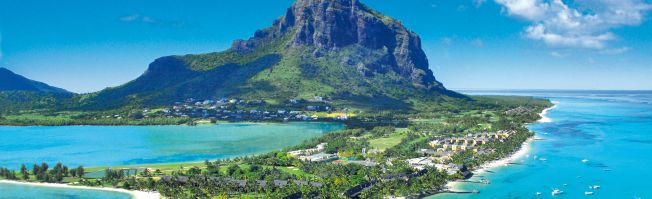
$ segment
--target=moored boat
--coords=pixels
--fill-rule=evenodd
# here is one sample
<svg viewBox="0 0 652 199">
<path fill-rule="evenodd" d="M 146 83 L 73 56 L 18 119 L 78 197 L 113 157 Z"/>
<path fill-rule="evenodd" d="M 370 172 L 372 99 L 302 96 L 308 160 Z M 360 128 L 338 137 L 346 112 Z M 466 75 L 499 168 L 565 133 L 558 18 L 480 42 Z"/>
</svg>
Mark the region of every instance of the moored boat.
<svg viewBox="0 0 652 199">
<path fill-rule="evenodd" d="M 553 189 L 553 191 L 551 193 L 553 196 L 563 194 L 564 192 L 558 189 Z"/>
</svg>

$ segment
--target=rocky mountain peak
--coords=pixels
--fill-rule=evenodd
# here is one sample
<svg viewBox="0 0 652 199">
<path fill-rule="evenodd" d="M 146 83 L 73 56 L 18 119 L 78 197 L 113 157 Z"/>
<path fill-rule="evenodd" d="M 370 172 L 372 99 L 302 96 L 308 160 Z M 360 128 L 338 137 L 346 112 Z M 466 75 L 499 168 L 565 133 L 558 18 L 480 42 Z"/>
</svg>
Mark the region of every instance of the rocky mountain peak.
<svg viewBox="0 0 652 199">
<path fill-rule="evenodd" d="M 234 42 L 232 50 L 245 53 L 251 51 L 270 38 L 278 38 L 290 33 L 291 39 L 288 44 L 288 48 L 307 46 L 315 47 L 317 51 L 331 51 L 352 45 L 356 45 L 373 50 L 385 50 L 388 56 L 384 57 L 381 63 L 364 66 L 360 71 L 367 71 L 382 72 L 389 68 L 395 72 L 412 81 L 415 86 L 430 89 L 444 89 L 441 83 L 437 82 L 432 72 L 428 67 L 428 61 L 425 54 L 421 48 L 421 40 L 417 34 L 407 29 L 398 21 L 371 9 L 357 0 L 297 0 L 286 12 L 284 16 L 275 21 L 272 27 L 257 31 L 250 40 L 238 40 Z M 322 53 L 316 52 L 312 54 L 316 56 Z M 377 67 L 383 65 L 382 70 Z"/>
</svg>

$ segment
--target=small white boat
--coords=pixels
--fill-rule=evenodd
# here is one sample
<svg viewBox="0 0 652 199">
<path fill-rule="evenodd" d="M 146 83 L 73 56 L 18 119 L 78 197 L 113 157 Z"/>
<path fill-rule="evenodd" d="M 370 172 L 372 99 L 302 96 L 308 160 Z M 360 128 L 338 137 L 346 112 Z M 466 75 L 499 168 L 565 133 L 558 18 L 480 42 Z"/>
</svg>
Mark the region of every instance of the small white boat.
<svg viewBox="0 0 652 199">
<path fill-rule="evenodd" d="M 584 192 L 585 195 L 593 195 L 594 192 L 586 191 L 588 192 Z"/>
<path fill-rule="evenodd" d="M 542 195 L 542 193 L 540 192 L 536 192 L 535 195 L 538 196 Z"/>
<path fill-rule="evenodd" d="M 551 193 L 553 196 L 563 194 L 564 192 L 558 189 L 554 189 Z"/>
<path fill-rule="evenodd" d="M 539 160 L 543 161 L 547 161 L 547 159 L 545 158 L 539 158 Z"/>
<path fill-rule="evenodd" d="M 582 162 L 584 163 L 586 163 L 590 160 L 587 159 L 583 159 Z"/>
<path fill-rule="evenodd" d="M 593 189 L 599 189 L 602 188 L 598 185 L 595 185 L 594 184 Z"/>
</svg>

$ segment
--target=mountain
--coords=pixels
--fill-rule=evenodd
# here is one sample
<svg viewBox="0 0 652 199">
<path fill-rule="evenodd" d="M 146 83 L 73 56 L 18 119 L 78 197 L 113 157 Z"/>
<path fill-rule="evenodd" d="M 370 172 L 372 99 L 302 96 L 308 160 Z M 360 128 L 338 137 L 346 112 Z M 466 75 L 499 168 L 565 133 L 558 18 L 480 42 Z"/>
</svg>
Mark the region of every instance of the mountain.
<svg viewBox="0 0 652 199">
<path fill-rule="evenodd" d="M 49 93 L 69 93 L 69 91 L 59 88 L 48 85 L 44 83 L 28 79 L 9 70 L 5 68 L 0 68 L 0 91 L 29 91 Z"/>
<path fill-rule="evenodd" d="M 416 100 L 440 100 L 446 98 L 458 98 L 464 96 L 448 90 L 437 80 L 430 69 L 418 35 L 404 27 L 401 22 L 373 10 L 357 0 L 297 0 L 281 17 L 274 21 L 271 27 L 259 30 L 250 39 L 234 41 L 231 48 L 225 51 L 205 54 L 161 57 L 150 64 L 146 72 L 138 78 L 119 87 L 109 88 L 85 98 L 80 102 L 85 108 L 106 109 L 128 106 L 153 106 L 170 104 L 190 98 L 203 99 L 222 97 L 235 97 L 245 99 L 266 99 L 277 102 L 291 98 L 311 99 L 315 96 L 323 96 L 338 104 L 360 107 L 377 107 L 410 108 Z"/>
<path fill-rule="evenodd" d="M 0 68 L 0 119 L 2 114 L 7 112 L 23 110 L 46 109 L 50 109 L 63 106 L 75 94 L 60 88 L 50 86 L 44 83 L 28 79 L 5 68 Z"/>
</svg>

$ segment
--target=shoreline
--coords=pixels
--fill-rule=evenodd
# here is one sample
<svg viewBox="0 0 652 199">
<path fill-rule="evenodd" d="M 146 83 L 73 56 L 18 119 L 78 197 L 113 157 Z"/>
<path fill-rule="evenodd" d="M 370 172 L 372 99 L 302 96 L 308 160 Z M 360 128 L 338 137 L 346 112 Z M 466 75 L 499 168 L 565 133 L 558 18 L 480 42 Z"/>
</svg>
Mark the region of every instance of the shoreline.
<svg viewBox="0 0 652 199">
<path fill-rule="evenodd" d="M 25 182 L 5 180 L 0 180 L 0 184 L 6 184 L 23 185 L 56 188 L 77 189 L 88 190 L 107 191 L 125 193 L 131 195 L 133 199 L 160 199 L 161 197 L 159 193 L 155 192 L 151 192 L 131 190 L 121 189 L 118 188 L 102 187 L 79 186 L 66 184 L 51 183 L 29 182 Z"/>
<path fill-rule="evenodd" d="M 490 170 L 497 169 L 497 168 L 510 166 L 510 164 L 519 159 L 528 155 L 531 149 L 531 143 L 535 141 L 535 136 L 534 136 L 527 139 L 521 146 L 518 151 L 515 152 L 509 156 L 504 158 L 485 163 L 484 163 L 471 172 L 475 175 L 483 174 Z M 445 186 L 451 191 L 469 191 L 460 189 L 460 185 L 464 182 L 454 181 L 449 181 Z"/>
<path fill-rule="evenodd" d="M 551 103 L 555 104 L 551 107 L 545 109 L 540 113 L 539 114 L 541 118 L 542 119 L 537 120 L 538 123 L 547 123 L 552 122 L 552 119 L 546 116 L 548 112 L 549 111 L 557 107 L 557 103 L 553 102 Z"/>
<path fill-rule="evenodd" d="M 504 158 L 484 163 L 471 172 L 475 175 L 485 173 L 489 170 L 496 169 L 502 167 L 510 166 L 509 163 L 512 163 L 520 158 L 528 156 L 531 149 L 531 143 L 537 139 L 536 134 L 523 142 L 520 148 L 509 156 Z M 556 108 L 557 103 L 553 102 L 554 104 L 553 106 L 545 109 L 540 113 L 541 119 L 537 120 L 536 123 L 548 123 L 553 121 L 546 116 L 549 110 Z M 467 191 L 465 190 L 459 189 L 463 182 L 453 181 L 449 181 L 445 186 L 448 190 L 453 191 Z"/>
<path fill-rule="evenodd" d="M 319 121 L 310 120 L 308 121 L 290 121 L 286 122 L 280 121 L 219 121 L 215 123 L 205 123 L 194 125 L 190 125 L 186 123 L 182 124 L 135 124 L 119 124 L 115 125 L 99 124 L 80 124 L 66 125 L 68 124 L 60 125 L 40 125 L 36 124 L 32 125 L 20 125 L 4 124 L 0 124 L 0 127 L 151 127 L 182 126 L 186 126 L 190 127 L 195 126 L 205 126 L 225 124 L 248 124 L 271 125 L 281 124 L 296 123 L 334 123 L 347 125 L 342 121 Z"/>
</svg>

